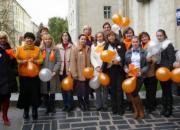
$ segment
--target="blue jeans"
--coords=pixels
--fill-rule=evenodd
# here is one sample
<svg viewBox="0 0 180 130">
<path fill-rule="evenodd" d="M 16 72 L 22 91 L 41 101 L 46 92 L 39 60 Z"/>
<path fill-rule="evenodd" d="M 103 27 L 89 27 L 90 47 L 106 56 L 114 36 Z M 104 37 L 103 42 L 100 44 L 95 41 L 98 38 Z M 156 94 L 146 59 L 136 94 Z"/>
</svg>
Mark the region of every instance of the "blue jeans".
<svg viewBox="0 0 180 130">
<path fill-rule="evenodd" d="M 62 94 L 64 106 L 67 107 L 73 107 L 73 103 L 74 101 L 73 96 L 73 92 L 71 91 L 63 91 L 62 89 Z"/>
</svg>

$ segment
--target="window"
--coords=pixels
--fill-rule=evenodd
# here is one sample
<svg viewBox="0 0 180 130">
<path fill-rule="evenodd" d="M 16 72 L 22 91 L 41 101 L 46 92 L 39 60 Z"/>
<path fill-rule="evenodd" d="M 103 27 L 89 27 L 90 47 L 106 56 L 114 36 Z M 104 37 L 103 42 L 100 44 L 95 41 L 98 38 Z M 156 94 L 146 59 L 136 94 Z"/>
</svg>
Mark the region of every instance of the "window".
<svg viewBox="0 0 180 130">
<path fill-rule="evenodd" d="M 106 19 L 110 19 L 111 17 L 111 6 L 104 6 L 104 18 Z"/>
</svg>

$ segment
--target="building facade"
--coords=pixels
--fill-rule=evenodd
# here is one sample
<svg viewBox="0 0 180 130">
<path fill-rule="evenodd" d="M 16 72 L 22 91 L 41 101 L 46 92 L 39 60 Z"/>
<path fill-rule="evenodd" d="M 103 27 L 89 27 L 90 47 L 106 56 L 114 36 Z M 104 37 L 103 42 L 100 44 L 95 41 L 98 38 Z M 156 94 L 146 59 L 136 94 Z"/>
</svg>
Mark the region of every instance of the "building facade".
<svg viewBox="0 0 180 130">
<path fill-rule="evenodd" d="M 31 17 L 21 5 L 15 0 L 0 0 L 0 16 L 1 22 L 0 20 L 1 27 L 0 25 L 0 30 L 3 30 L 7 32 L 10 37 L 11 43 L 15 46 L 19 44 L 19 38 L 24 35 L 25 32 L 31 32 L 36 33 L 38 29 L 38 27 L 35 23 L 31 21 Z"/>
<path fill-rule="evenodd" d="M 69 0 L 69 5 L 68 19 L 69 31 L 71 35 L 74 42 L 76 42 L 79 34 L 82 33 L 82 27 L 85 25 L 90 25 L 92 28 L 92 33 L 94 34 L 98 31 L 102 30 L 102 26 L 104 22 L 108 22 L 112 23 L 111 20 L 112 14 L 120 12 L 119 11 L 119 1 L 122 1 L 120 0 L 90 0 L 92 1 L 86 0 Z"/>
<path fill-rule="evenodd" d="M 131 19 L 131 23 L 130 26 L 134 28 L 136 35 L 137 35 L 142 31 L 147 31 L 150 35 L 153 40 L 157 39 L 156 38 L 155 35 L 157 30 L 160 28 L 164 29 L 167 33 L 169 39 L 172 40 L 176 48 L 180 48 L 180 26 L 177 26 L 176 15 L 176 10 L 180 8 L 180 0 L 97 0 L 90 0 L 92 1 L 86 0 L 69 0 L 69 10 L 68 17 L 69 31 L 71 35 L 73 40 L 77 40 L 77 36 L 82 32 L 82 27 L 87 24 L 91 26 L 92 26 L 93 34 L 94 34 L 98 31 L 102 30 L 102 24 L 106 21 L 110 22 L 112 24 L 111 18 L 113 14 L 118 13 L 122 16 L 127 16 Z"/>
</svg>

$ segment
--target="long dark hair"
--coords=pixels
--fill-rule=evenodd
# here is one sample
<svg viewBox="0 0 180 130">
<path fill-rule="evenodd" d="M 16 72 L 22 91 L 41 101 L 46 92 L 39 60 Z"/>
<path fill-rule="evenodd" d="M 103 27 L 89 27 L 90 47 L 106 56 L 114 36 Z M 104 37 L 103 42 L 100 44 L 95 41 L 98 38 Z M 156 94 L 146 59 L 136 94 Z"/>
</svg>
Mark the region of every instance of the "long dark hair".
<svg viewBox="0 0 180 130">
<path fill-rule="evenodd" d="M 63 38 L 62 38 L 65 33 L 68 35 L 68 42 L 72 44 L 73 44 L 71 37 L 69 33 L 70 32 L 64 31 L 66 32 L 63 32 L 60 38 L 60 42 L 63 43 Z"/>
</svg>

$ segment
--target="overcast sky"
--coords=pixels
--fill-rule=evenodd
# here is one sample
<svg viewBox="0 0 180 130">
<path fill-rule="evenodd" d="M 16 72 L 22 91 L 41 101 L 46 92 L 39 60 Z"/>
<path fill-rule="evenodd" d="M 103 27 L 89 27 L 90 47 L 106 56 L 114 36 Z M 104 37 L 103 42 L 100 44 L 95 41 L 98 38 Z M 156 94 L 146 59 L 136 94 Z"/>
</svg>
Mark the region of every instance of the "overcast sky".
<svg viewBox="0 0 180 130">
<path fill-rule="evenodd" d="M 49 18 L 55 16 L 62 17 L 60 18 L 65 18 L 67 17 L 68 9 L 68 0 L 17 0 L 22 6 L 30 15 L 31 16 L 33 21 L 37 24 L 39 25 L 40 21 L 41 22 L 46 25 L 48 21 Z"/>
</svg>

